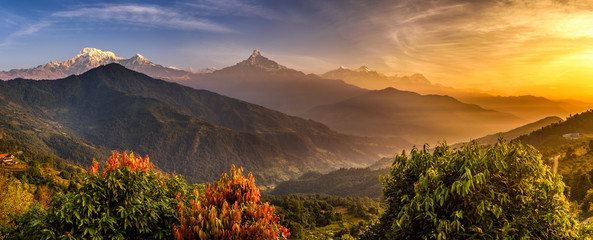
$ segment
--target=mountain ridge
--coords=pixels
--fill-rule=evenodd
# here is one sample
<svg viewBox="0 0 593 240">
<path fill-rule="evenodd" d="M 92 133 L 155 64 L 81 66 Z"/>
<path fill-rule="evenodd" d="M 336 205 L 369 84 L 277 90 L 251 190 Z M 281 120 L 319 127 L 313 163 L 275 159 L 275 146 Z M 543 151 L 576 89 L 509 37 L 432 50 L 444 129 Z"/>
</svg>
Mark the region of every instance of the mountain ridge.
<svg viewBox="0 0 593 240">
<path fill-rule="evenodd" d="M 324 169 L 329 170 L 347 166 L 363 165 L 383 154 L 390 154 L 396 150 L 391 147 L 377 147 L 377 142 L 370 139 L 339 134 L 321 124 L 293 117 L 255 105 L 204 90 L 197 90 L 174 83 L 152 78 L 117 64 L 109 64 L 84 73 L 57 80 L 13 80 L 0 82 L 0 94 L 5 97 L 0 102 L 2 107 L 15 103 L 20 105 L 22 110 L 36 113 L 35 118 L 46 119 L 62 126 L 64 130 L 56 131 L 88 142 L 92 148 L 127 150 L 131 149 L 143 154 L 149 154 L 162 169 L 183 174 L 194 180 L 210 181 L 226 170 L 233 163 L 245 166 L 247 170 L 252 171 L 262 185 L 269 187 L 280 181 L 287 180 L 312 169 Z M 5 117 L 9 118 L 15 114 L 7 109 Z M 42 141 L 48 142 L 47 137 L 41 137 Z M 8 119 L 6 125 L 14 127 Z M 202 168 L 190 167 L 205 164 Z M 31 128 L 38 128 L 37 123 Z"/>
<path fill-rule="evenodd" d="M 157 78 L 172 80 L 179 80 L 189 78 L 190 73 L 185 71 L 169 67 L 164 67 L 160 65 L 153 63 L 138 53 L 128 59 L 116 56 L 112 51 L 104 51 L 94 48 L 87 47 L 80 51 L 77 55 L 70 59 L 63 61 L 53 61 L 33 68 L 23 69 L 15 69 L 0 72 L 0 79 L 5 80 L 18 78 L 39 80 L 48 79 L 57 79 L 64 78 L 71 75 L 78 75 L 97 67 L 113 63 L 118 63 L 130 69 L 143 72 Z"/>
<path fill-rule="evenodd" d="M 284 66 L 263 56 L 260 51 L 255 50 L 247 59 L 228 67 L 208 73 L 194 75 L 191 79 L 177 82 L 184 85 L 199 89 L 204 89 L 230 96 L 292 115 L 298 115 L 319 104 L 326 104 L 340 101 L 367 91 L 356 86 L 348 84 L 341 80 L 329 80 L 313 74 L 307 74 Z"/>
<path fill-rule="evenodd" d="M 437 95 L 422 95 L 414 92 L 404 91 L 390 87 L 382 90 L 374 90 L 337 103 L 315 107 L 300 116 L 324 123 L 336 130 L 351 134 L 374 136 L 400 136 L 419 145 L 426 142 L 433 143 L 444 140 L 453 141 L 479 136 L 479 133 L 487 134 L 510 126 L 514 126 L 524 121 L 513 115 L 483 108 L 477 105 L 464 103 L 452 97 Z"/>
<path fill-rule="evenodd" d="M 434 94 L 451 96 L 463 102 L 480 105 L 482 107 L 512 114 L 530 121 L 535 121 L 550 116 L 557 116 L 566 117 L 569 113 L 580 112 L 587 109 L 587 104 L 579 104 L 566 101 L 552 100 L 542 97 L 530 95 L 510 96 L 503 96 L 498 93 L 486 92 L 475 89 L 461 89 L 440 84 L 432 84 L 426 77 L 421 74 L 416 73 L 409 76 L 389 76 L 369 69 L 363 65 L 364 70 L 358 69 L 351 69 L 343 67 L 325 73 L 320 76 L 332 79 L 341 79 L 350 84 L 373 90 L 378 90 L 390 87 L 429 95 Z"/>
</svg>

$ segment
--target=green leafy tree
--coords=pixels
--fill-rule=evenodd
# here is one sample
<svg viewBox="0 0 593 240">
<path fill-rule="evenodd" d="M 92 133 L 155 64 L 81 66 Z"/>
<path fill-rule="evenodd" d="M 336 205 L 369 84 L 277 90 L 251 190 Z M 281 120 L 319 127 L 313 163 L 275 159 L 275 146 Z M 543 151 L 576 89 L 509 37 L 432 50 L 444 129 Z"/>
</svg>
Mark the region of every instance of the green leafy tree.
<svg viewBox="0 0 593 240">
<path fill-rule="evenodd" d="M 421 150 L 413 148 L 409 156 L 404 153 L 395 157 L 389 176 L 383 178 L 384 194 L 388 207 L 378 224 L 373 226 L 367 238 L 378 239 L 570 239 L 582 239 L 579 223 L 569 208 L 569 203 L 563 194 L 564 186 L 560 176 L 550 172 L 542 162 L 540 154 L 532 147 L 514 143 L 501 142 L 484 150 L 474 142 L 464 146 L 458 150 L 451 150 L 446 144 L 438 145 L 431 154 L 426 146 Z"/>
<path fill-rule="evenodd" d="M 153 170 L 153 166 L 148 159 L 135 156 L 131 154 L 114 152 L 107 161 L 104 169 L 100 172 L 98 162 L 93 162 L 84 180 L 79 192 L 71 193 L 54 197 L 49 208 L 44 212 L 36 208 L 15 221 L 20 226 L 9 235 L 9 239 L 37 239 L 41 238 L 52 239 L 67 239 L 71 238 L 80 239 L 169 239 L 173 238 L 172 225 L 179 223 L 175 210 L 176 203 L 175 195 L 184 191 L 184 184 L 182 179 L 177 177 L 168 178 Z"/>
<path fill-rule="evenodd" d="M 200 239 L 204 240 L 211 239 L 287 239 L 290 235 L 289 230 L 279 223 L 279 217 L 274 214 L 274 208 L 268 203 L 261 203 L 259 190 L 255 185 L 253 176 L 244 177 L 241 169 L 236 170 L 233 165 L 229 175 L 223 174 L 220 180 L 212 186 L 208 184 L 205 191 L 195 190 L 191 200 L 187 203 L 180 202 L 177 207 L 180 218 L 180 225 L 174 227 L 175 239 Z"/>
<path fill-rule="evenodd" d="M 15 215 L 23 214 L 29 207 L 35 203 L 35 201 L 32 194 L 27 190 L 27 186 L 16 179 L 12 177 L 0 174 L 0 226 L 8 226 L 12 216 Z"/>
</svg>

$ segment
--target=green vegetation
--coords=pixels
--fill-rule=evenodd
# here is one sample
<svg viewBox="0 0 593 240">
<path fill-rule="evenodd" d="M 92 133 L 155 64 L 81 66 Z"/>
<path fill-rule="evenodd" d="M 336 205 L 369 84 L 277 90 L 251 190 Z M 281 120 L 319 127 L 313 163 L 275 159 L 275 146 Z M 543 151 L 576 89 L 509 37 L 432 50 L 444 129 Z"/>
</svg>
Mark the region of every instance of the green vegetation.
<svg viewBox="0 0 593 240">
<path fill-rule="evenodd" d="M 589 110 L 579 114 L 572 115 L 563 122 L 555 123 L 549 125 L 529 134 L 518 137 L 517 140 L 523 143 L 532 145 L 541 151 L 545 155 L 550 152 L 554 152 L 554 149 L 557 149 L 567 145 L 572 145 L 575 139 L 567 138 L 563 137 L 564 134 L 574 133 L 578 133 L 582 136 L 585 136 L 589 134 L 593 134 L 593 110 Z"/>
<path fill-rule="evenodd" d="M 389 176 L 382 179 L 385 185 L 384 194 L 388 207 L 382 217 L 365 238 L 372 239 L 465 239 L 469 238 L 492 239 L 577 239 L 584 238 L 582 229 L 574 213 L 570 211 L 568 200 L 564 196 L 564 185 L 560 176 L 550 172 L 542 162 L 539 153 L 533 148 L 516 143 L 510 144 L 502 141 L 486 149 L 482 149 L 474 142 L 454 151 L 444 144 L 436 147 L 432 154 L 425 148 L 421 150 L 413 149 L 409 156 L 404 153 L 396 157 Z"/>
<path fill-rule="evenodd" d="M 204 194 L 198 194 L 203 187 L 197 185 L 188 190 L 180 176 L 168 177 L 154 170 L 148 158 L 114 152 L 100 172 L 98 163 L 94 162 L 85 175 L 80 188 L 69 192 L 55 194 L 47 204 L 34 205 L 33 197 L 15 180 L 1 175 L 0 187 L 11 195 L 0 194 L 0 211 L 7 214 L 0 219 L 0 237 L 7 239 L 173 239 L 207 239 L 218 236 L 227 239 L 283 239 L 290 235 L 287 229 L 278 223 L 278 217 L 274 215 L 274 208 L 267 204 L 259 203 L 259 191 L 255 186 L 253 176 L 243 177 L 240 170 L 231 169 L 231 181 L 225 174 L 214 187 L 207 186 Z M 19 200 L 23 203 L 11 207 L 7 205 Z M 9 223 L 6 215 L 13 219 Z M 195 194 L 187 195 L 192 189 Z"/>
<path fill-rule="evenodd" d="M 298 179 L 285 182 L 278 185 L 271 193 L 274 195 L 284 195 L 297 193 L 312 194 L 319 193 L 340 196 L 355 196 L 377 198 L 381 197 L 382 186 L 379 180 L 380 175 L 388 174 L 389 169 L 385 168 L 377 170 L 372 170 L 368 168 L 362 169 L 340 169 L 326 174 L 322 174 L 314 172 L 310 172 L 305 174 Z"/>
<path fill-rule="evenodd" d="M 527 135 L 523 135 L 515 140 L 524 143 L 534 145 L 541 151 L 543 158 L 553 171 L 557 171 L 562 177 L 567 186 L 565 193 L 577 210 L 581 210 L 579 216 L 581 220 L 586 220 L 593 216 L 593 150 L 593 109 L 585 112 L 573 115 L 563 122 L 555 123 L 537 130 Z M 566 134 L 578 134 L 577 137 L 562 137 Z"/>
<path fill-rule="evenodd" d="M 362 233 L 366 226 L 366 222 L 378 219 L 379 211 L 383 208 L 378 200 L 367 198 L 369 197 L 341 197 L 321 194 L 309 195 L 300 195 L 292 194 L 281 196 L 263 196 L 264 201 L 269 201 L 272 205 L 276 206 L 278 214 L 281 218 L 280 222 L 290 228 L 292 239 L 322 239 L 333 238 L 338 239 L 344 236 L 356 237 Z"/>
</svg>

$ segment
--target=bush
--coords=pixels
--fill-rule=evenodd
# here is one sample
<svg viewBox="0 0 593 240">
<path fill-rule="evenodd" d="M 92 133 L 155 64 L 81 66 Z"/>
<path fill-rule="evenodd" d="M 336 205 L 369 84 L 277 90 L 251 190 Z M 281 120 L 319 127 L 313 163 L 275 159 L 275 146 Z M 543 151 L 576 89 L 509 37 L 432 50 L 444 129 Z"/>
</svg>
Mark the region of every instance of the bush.
<svg viewBox="0 0 593 240">
<path fill-rule="evenodd" d="M 80 191 L 63 195 L 59 194 L 53 198 L 50 206 L 45 213 L 33 208 L 34 213 L 26 214 L 15 222 L 21 223 L 16 231 L 9 235 L 9 239 L 26 239 L 39 237 L 50 238 L 107 239 L 169 239 L 173 237 L 172 226 L 179 222 L 174 210 L 177 202 L 173 197 L 184 190 L 184 184 L 182 179 L 177 177 L 169 178 L 162 176 L 159 172 L 155 172 L 147 157 L 143 159 L 132 154 L 113 152 L 102 172 L 98 172 L 99 166 L 95 161 L 88 172 Z M 36 217 L 35 221 L 29 220 Z"/>
<path fill-rule="evenodd" d="M 203 192 L 195 190 L 191 200 L 185 203 L 180 202 L 177 207 L 180 218 L 180 225 L 174 227 L 175 239 L 282 239 L 287 239 L 290 235 L 288 229 L 278 223 L 279 219 L 274 213 L 274 208 L 267 203 L 260 203 L 260 193 L 255 184 L 251 173 L 246 179 L 243 175 L 241 169 L 236 170 L 232 165 L 230 175 L 223 174 L 220 180 L 212 186 L 208 184 Z"/>
<path fill-rule="evenodd" d="M 168 178 L 155 171 L 148 158 L 141 158 L 131 154 L 114 152 L 101 172 L 95 160 L 87 173 L 79 190 L 76 183 L 70 182 L 68 194 L 56 193 L 47 209 L 36 206 L 13 220 L 15 227 L 11 229 L 0 225 L 0 234 L 7 239 L 171 239 L 175 238 L 204 239 L 284 239 L 290 235 L 287 229 L 278 223 L 278 217 L 274 215 L 274 209 L 267 203 L 261 203 L 259 199 L 260 195 L 251 174 L 246 179 L 239 170 L 232 168 L 230 177 L 225 173 L 213 187 L 194 184 L 191 189 L 195 194 L 188 196 L 186 185 L 180 177 Z M 49 188 L 38 188 L 40 196 L 46 196 Z"/>
<path fill-rule="evenodd" d="M 452 151 L 444 144 L 437 147 L 431 155 L 426 146 L 421 150 L 413 149 L 408 157 L 405 152 L 395 158 L 389 176 L 382 179 L 384 186 L 384 194 L 388 207 L 378 224 L 372 227 L 370 239 L 466 239 L 470 238 L 491 239 L 579 239 L 579 223 L 569 209 L 569 204 L 563 193 L 564 187 L 561 177 L 550 172 L 542 162 L 539 153 L 532 147 L 526 147 L 519 144 L 510 144 L 502 141 L 484 151 L 475 142 L 467 145 L 456 151 Z"/>
</svg>

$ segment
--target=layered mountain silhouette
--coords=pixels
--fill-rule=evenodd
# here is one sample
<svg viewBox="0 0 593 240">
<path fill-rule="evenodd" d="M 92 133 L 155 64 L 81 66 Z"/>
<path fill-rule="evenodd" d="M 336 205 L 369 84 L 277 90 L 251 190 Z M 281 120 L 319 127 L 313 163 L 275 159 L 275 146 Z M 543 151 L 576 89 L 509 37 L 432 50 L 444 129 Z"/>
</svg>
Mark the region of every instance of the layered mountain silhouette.
<svg viewBox="0 0 593 240">
<path fill-rule="evenodd" d="M 487 109 L 491 109 L 512 114 L 526 120 L 528 122 L 538 120 L 548 116 L 559 116 L 566 117 L 572 112 L 579 112 L 587 109 L 588 104 L 579 103 L 574 101 L 555 101 L 541 97 L 528 95 L 516 96 L 506 96 L 494 95 L 475 89 L 460 89 L 439 84 L 433 84 L 424 76 L 420 74 L 415 74 L 408 76 L 389 76 L 370 70 L 367 66 L 363 66 L 357 69 L 351 69 L 344 67 L 330 71 L 320 76 L 331 79 L 340 79 L 350 84 L 373 90 L 378 90 L 390 87 L 422 94 L 427 94 L 448 95 L 466 103 L 476 104 Z"/>
<path fill-rule="evenodd" d="M 41 80 L 42 79 L 58 79 L 73 75 L 81 74 L 91 69 L 104 65 L 112 63 L 117 63 L 122 65 L 129 69 L 141 72 L 156 78 L 171 80 L 187 79 L 191 74 L 188 72 L 171 67 L 165 67 L 153 63 L 139 54 L 137 54 L 130 58 L 126 59 L 116 56 L 113 52 L 107 51 L 103 51 L 93 48 L 84 48 L 78 55 L 71 59 L 59 62 L 57 61 L 52 62 L 32 68 L 26 69 L 15 69 L 0 72 L 0 79 L 6 80 L 11 79 L 20 78 Z"/>
<path fill-rule="evenodd" d="M 56 154 L 84 164 L 90 164 L 90 158 L 107 157 L 108 149 L 126 150 L 131 149 L 141 154 L 148 154 L 156 165 L 166 171 L 182 174 L 192 181 L 212 181 L 233 164 L 244 167 L 255 174 L 258 184 L 265 188 L 313 169 L 325 171 L 350 166 L 363 166 L 385 155 L 389 155 L 409 143 L 397 138 L 371 139 L 340 134 L 319 123 L 290 116 L 259 106 L 204 90 L 197 90 L 174 83 L 158 80 L 116 64 L 110 64 L 93 69 L 83 74 L 52 81 L 17 80 L 0 81 L 0 105 L 2 126 L 14 136 L 16 131 L 19 136 Z M 75 152 L 84 152 L 85 156 L 76 155 Z"/>
<path fill-rule="evenodd" d="M 204 89 L 220 93 L 286 113 L 294 115 L 300 114 L 317 105 L 337 102 L 367 92 L 364 89 L 348 84 L 341 80 L 330 80 L 311 74 L 307 75 L 302 72 L 283 66 L 263 56 L 259 51 L 255 50 L 249 58 L 235 65 L 215 71 L 211 73 L 194 75 L 193 79 L 186 81 L 180 81 L 179 83 L 200 89 Z"/>
<path fill-rule="evenodd" d="M 91 68 L 111 63 L 119 63 L 126 67 L 153 77 L 177 82 L 190 87 L 212 91 L 293 115 L 300 115 L 327 123 L 333 128 L 353 134 L 390 136 L 405 137 L 419 144 L 428 139 L 445 139 L 453 142 L 457 140 L 466 141 L 468 137 L 475 137 L 505 130 L 552 115 L 564 117 L 570 112 L 582 111 L 587 104 L 562 101 L 553 101 L 545 98 L 532 96 L 502 97 L 466 89 L 458 89 L 432 83 L 420 73 L 409 76 L 387 76 L 363 66 L 357 69 L 351 69 L 343 67 L 320 76 L 304 73 L 287 67 L 267 58 L 256 49 L 246 60 L 226 68 L 200 73 L 193 73 L 155 64 L 144 58 L 139 54 L 129 59 L 123 59 L 110 52 L 85 47 L 75 58 L 62 62 L 54 62 L 31 69 L 12 70 L 7 72 L 0 72 L 0 77 L 5 79 L 19 77 L 38 79 L 49 79 L 81 73 Z M 473 127 L 463 128 L 459 131 L 454 127 L 446 131 L 437 130 L 445 127 L 437 127 L 430 137 L 428 131 L 442 122 L 438 122 L 428 127 L 423 124 L 434 123 L 429 120 L 421 121 L 406 117 L 406 111 L 410 111 L 414 118 L 439 116 L 440 112 L 418 116 L 414 114 L 415 109 L 398 109 L 398 114 L 380 113 L 386 117 L 396 118 L 383 120 L 393 125 L 390 129 L 400 128 L 404 131 L 385 131 L 371 120 L 348 123 L 350 118 L 329 120 L 335 112 L 321 113 L 330 105 L 340 103 L 357 96 L 369 93 L 369 89 L 382 89 L 387 86 L 395 86 L 400 90 L 412 90 L 421 94 L 435 94 L 452 96 L 464 103 L 476 104 L 482 108 L 508 113 L 523 119 L 514 125 L 505 120 L 493 125 L 482 123 L 473 125 L 483 126 L 475 134 L 469 135 Z M 389 102 L 377 102 L 373 108 L 388 110 L 393 103 Z M 421 104 L 435 104 L 430 101 L 410 102 L 419 109 L 430 108 Z M 476 112 L 468 111 L 461 119 L 481 120 L 481 117 L 468 117 Z M 234 118 L 225 118 L 225 121 L 235 121 L 237 125 L 249 125 Z M 351 109 L 352 114 L 364 112 L 368 114 L 369 110 Z M 205 119 L 219 126 L 228 126 L 210 119 Z M 363 125 L 362 123 L 372 124 L 361 129 L 353 125 Z M 345 113 L 346 105 L 342 105 L 339 111 Z M 451 97 L 440 97 L 448 102 Z M 248 124 L 260 124 L 254 120 Z M 183 108 L 183 104 L 179 103 L 176 107 Z M 411 132 L 401 135 L 396 135 L 406 131 Z M 233 129 L 241 132 L 246 129 Z M 374 127 L 375 131 L 366 131 Z"/>
<path fill-rule="evenodd" d="M 554 116 L 550 116 L 537 121 L 509 130 L 510 131 L 501 132 L 474 139 L 476 141 L 480 144 L 487 145 L 492 145 L 496 144 L 501 137 L 507 140 L 512 140 L 517 138 L 523 135 L 529 134 L 535 131 L 550 125 L 562 122 L 563 121 L 561 118 Z M 451 146 L 455 147 L 460 147 L 468 142 L 458 143 Z"/>
<path fill-rule="evenodd" d="M 498 131 L 513 128 L 520 124 L 523 120 L 513 115 L 492 110 L 487 110 L 477 105 L 463 103 L 451 97 L 436 95 L 421 95 L 417 93 L 399 90 L 392 88 L 373 91 L 333 104 L 316 107 L 301 116 L 309 118 L 326 124 L 332 128 L 346 133 L 370 136 L 400 136 L 413 142 L 421 144 L 425 142 L 434 142 L 444 140 L 451 142 L 460 141 Z"/>
</svg>

